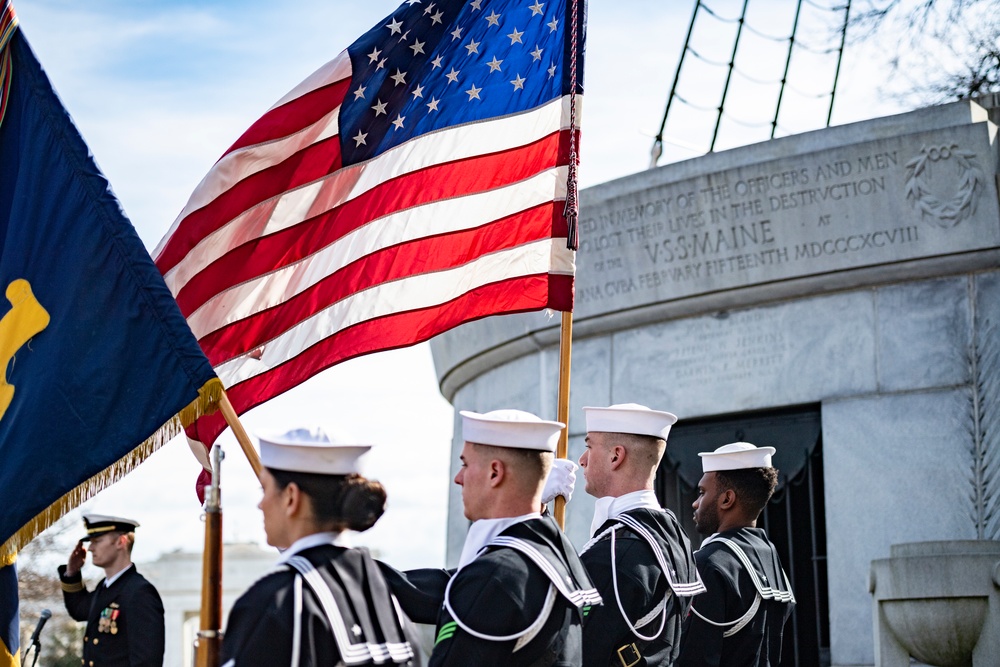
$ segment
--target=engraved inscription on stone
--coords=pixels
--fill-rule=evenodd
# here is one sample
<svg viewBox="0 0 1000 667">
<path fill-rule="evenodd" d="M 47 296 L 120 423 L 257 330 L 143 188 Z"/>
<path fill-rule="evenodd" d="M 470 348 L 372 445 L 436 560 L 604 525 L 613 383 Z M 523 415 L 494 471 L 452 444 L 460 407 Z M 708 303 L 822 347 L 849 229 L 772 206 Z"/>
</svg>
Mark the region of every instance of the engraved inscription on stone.
<svg viewBox="0 0 1000 667">
<path fill-rule="evenodd" d="M 789 346 L 781 329 L 766 321 L 762 312 L 749 312 L 734 313 L 725 324 L 706 317 L 685 322 L 678 338 L 683 343 L 667 348 L 668 364 L 671 370 L 671 380 L 683 385 L 702 386 L 707 382 L 715 386 L 721 383 L 745 381 L 754 377 L 756 382 L 764 382 L 768 377 L 784 371 L 789 350 Z"/>
<path fill-rule="evenodd" d="M 835 271 L 1000 245 L 996 184 L 984 175 L 982 164 L 992 164 L 988 136 L 983 126 L 971 125 L 819 151 L 711 173 L 642 190 L 607 196 L 604 200 L 585 199 L 581 211 L 577 282 L 577 312 L 580 317 L 715 291 Z"/>
</svg>

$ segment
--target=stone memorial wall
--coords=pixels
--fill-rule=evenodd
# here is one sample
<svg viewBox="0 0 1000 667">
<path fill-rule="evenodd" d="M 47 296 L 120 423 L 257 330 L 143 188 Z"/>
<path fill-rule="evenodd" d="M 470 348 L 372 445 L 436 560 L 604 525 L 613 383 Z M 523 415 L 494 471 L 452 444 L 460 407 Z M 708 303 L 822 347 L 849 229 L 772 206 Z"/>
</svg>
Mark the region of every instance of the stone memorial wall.
<svg viewBox="0 0 1000 667">
<path fill-rule="evenodd" d="M 577 276 L 576 318 L 743 286 L 997 246 L 1000 241 L 993 153 L 985 123 L 847 146 L 710 173 L 595 202 L 582 209 Z"/>
<path fill-rule="evenodd" d="M 933 275 L 938 269 L 912 268 L 935 258 L 959 263 L 966 256 L 1000 248 L 1000 209 L 998 205 L 996 127 L 977 103 L 963 102 L 748 146 L 644 172 L 582 190 L 574 318 L 577 339 L 682 315 L 734 309 L 802 293 L 817 293 L 910 276 Z M 554 344 L 560 320 L 548 314 L 530 313 L 483 320 L 463 326 L 460 335 L 445 334 L 432 342 L 441 388 L 447 398 L 471 378 L 494 365 Z M 713 373 L 738 373 L 718 356 L 693 351 L 701 340 L 694 337 L 690 367 Z M 745 349 L 728 346 L 743 364 L 779 362 L 780 346 L 765 354 L 745 356 Z"/>
</svg>

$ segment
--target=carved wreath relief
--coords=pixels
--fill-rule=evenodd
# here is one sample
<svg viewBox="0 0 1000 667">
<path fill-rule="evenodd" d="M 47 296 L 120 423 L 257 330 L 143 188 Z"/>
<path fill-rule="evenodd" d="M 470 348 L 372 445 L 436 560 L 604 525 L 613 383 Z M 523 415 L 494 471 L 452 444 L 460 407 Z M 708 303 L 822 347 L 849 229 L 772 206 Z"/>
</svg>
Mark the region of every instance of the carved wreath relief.
<svg viewBox="0 0 1000 667">
<path fill-rule="evenodd" d="M 906 197 L 920 212 L 922 218 L 931 218 L 933 223 L 944 229 L 952 227 L 974 214 L 984 186 L 985 176 L 973 152 L 961 150 L 957 144 L 929 147 L 922 147 L 919 155 L 907 163 Z"/>
</svg>

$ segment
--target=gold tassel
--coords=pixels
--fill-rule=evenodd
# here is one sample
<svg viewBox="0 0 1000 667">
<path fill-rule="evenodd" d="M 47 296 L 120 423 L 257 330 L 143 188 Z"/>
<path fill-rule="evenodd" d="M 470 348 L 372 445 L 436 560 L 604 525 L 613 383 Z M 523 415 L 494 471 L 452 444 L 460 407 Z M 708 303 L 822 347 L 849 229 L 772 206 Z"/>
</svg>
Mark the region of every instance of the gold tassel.
<svg viewBox="0 0 1000 667">
<path fill-rule="evenodd" d="M 12 565 L 16 562 L 17 552 L 10 554 L 6 554 L 0 557 L 0 568 L 8 567 Z"/>
<path fill-rule="evenodd" d="M 12 562 L 20 549 L 66 514 L 121 479 L 162 446 L 182 432 L 184 428 L 202 416 L 211 414 L 218 410 L 218 404 L 223 392 L 223 385 L 216 376 L 200 388 L 196 399 L 171 418 L 155 432 L 131 451 L 107 468 L 70 491 L 25 524 L 0 547 L 0 563 Z"/>
</svg>

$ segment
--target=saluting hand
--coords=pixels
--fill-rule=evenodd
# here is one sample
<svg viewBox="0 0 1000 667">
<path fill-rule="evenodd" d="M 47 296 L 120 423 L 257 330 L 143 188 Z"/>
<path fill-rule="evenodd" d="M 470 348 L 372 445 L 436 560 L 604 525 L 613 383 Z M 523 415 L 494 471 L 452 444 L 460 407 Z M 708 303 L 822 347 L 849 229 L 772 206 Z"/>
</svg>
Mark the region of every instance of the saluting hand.
<svg viewBox="0 0 1000 667">
<path fill-rule="evenodd" d="M 82 568 L 85 562 L 87 552 L 83 545 L 82 541 L 78 541 L 75 547 L 68 558 L 67 565 L 65 572 L 66 576 L 75 576 Z"/>
</svg>

